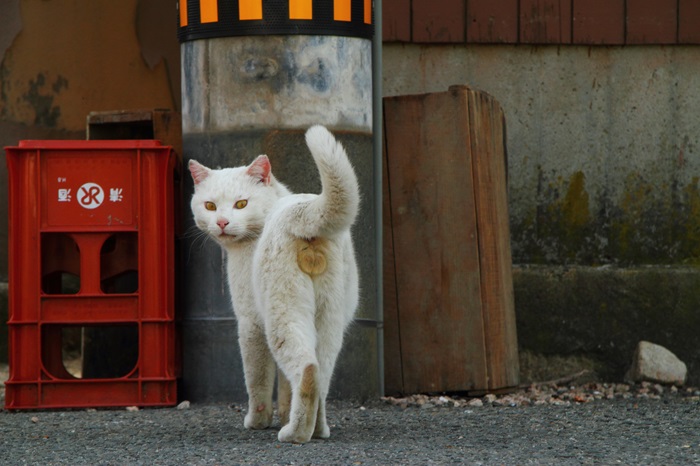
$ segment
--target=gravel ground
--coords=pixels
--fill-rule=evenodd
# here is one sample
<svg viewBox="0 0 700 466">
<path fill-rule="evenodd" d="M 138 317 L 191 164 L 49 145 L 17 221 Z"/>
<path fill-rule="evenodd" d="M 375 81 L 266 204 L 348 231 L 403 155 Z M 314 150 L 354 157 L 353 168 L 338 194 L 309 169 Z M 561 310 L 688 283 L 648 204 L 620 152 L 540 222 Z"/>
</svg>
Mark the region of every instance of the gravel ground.
<svg viewBox="0 0 700 466">
<path fill-rule="evenodd" d="M 0 411 L 0 464 L 301 464 L 386 465 L 458 464 L 683 464 L 700 464 L 700 392 L 695 389 L 671 390 L 663 386 L 660 394 L 654 385 L 634 386 L 591 384 L 583 387 L 537 386 L 507 396 L 470 399 L 444 396 L 373 400 L 363 405 L 349 402 L 332 402 L 329 408 L 330 439 L 313 441 L 304 445 L 282 444 L 276 441 L 277 428 L 260 431 L 248 431 L 242 427 L 245 411 L 239 406 L 193 404 L 187 409 L 94 410 L 17 412 Z"/>
</svg>

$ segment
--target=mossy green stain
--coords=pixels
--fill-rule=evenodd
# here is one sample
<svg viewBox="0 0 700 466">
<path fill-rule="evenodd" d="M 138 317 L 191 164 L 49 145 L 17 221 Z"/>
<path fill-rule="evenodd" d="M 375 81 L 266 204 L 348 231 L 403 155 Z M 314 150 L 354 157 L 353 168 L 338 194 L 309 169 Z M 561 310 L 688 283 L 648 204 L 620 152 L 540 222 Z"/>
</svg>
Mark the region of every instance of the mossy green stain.
<svg viewBox="0 0 700 466">
<path fill-rule="evenodd" d="M 636 252 L 640 251 L 641 247 L 639 240 L 644 214 L 648 207 L 653 201 L 651 194 L 653 190 L 651 185 L 643 180 L 637 173 L 631 173 L 625 180 L 623 194 L 619 204 L 619 214 L 610 222 L 610 233 L 611 249 L 615 252 L 615 256 L 624 260 L 631 260 Z"/>
<path fill-rule="evenodd" d="M 700 264 L 700 189 L 698 185 L 700 178 L 695 176 L 690 183 L 683 190 L 683 199 L 686 213 L 684 233 L 682 237 L 682 242 L 680 248 L 680 252 L 685 259 L 685 262 L 696 265 Z"/>
<path fill-rule="evenodd" d="M 538 217 L 538 232 L 553 240 L 551 244 L 556 244 L 557 254 L 569 261 L 576 261 L 581 252 L 585 250 L 585 241 L 591 230 L 591 221 L 589 196 L 586 190 L 584 173 L 579 171 L 572 174 L 568 181 L 560 179 L 557 186 L 549 185 L 549 191 L 553 193 L 566 192 L 563 196 L 556 199 L 543 209 Z"/>
<path fill-rule="evenodd" d="M 589 196 L 585 188 L 585 175 L 580 171 L 572 174 L 566 194 L 559 207 L 564 225 L 574 230 L 579 230 L 588 226 L 590 223 Z"/>
<path fill-rule="evenodd" d="M 693 177 L 690 181 L 656 185 L 647 180 L 640 172 L 629 173 L 624 179 L 619 197 L 609 198 L 600 192 L 596 202 L 598 211 L 592 212 L 592 199 L 588 191 L 584 172 L 578 170 L 568 178 L 558 178 L 551 182 L 541 181 L 539 189 L 539 201 L 536 209 L 524 214 L 519 222 L 512 224 L 513 242 L 513 255 L 515 263 L 599 265 L 610 262 L 621 265 L 644 264 L 675 264 L 700 265 L 700 175 Z"/>
</svg>

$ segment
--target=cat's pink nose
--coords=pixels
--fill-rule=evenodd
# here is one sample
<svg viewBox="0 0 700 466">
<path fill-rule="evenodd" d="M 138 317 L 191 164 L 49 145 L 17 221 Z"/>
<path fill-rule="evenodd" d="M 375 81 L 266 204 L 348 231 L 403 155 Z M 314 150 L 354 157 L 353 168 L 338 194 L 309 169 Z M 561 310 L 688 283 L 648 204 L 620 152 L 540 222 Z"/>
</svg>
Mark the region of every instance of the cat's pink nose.
<svg viewBox="0 0 700 466">
<path fill-rule="evenodd" d="M 222 232 L 225 228 L 229 223 L 230 222 L 224 219 L 219 219 L 218 221 L 217 219 L 217 225 L 221 228 Z"/>
</svg>

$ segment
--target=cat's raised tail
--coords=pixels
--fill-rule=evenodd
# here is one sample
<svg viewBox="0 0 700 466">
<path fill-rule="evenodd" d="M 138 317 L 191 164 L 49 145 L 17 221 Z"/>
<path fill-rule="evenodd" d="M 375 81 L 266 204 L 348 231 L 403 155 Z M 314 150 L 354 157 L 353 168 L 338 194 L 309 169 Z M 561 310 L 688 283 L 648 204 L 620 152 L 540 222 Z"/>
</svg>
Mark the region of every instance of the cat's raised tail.
<svg viewBox="0 0 700 466">
<path fill-rule="evenodd" d="M 306 142 L 319 170 L 322 186 L 321 194 L 309 201 L 298 205 L 296 228 L 294 232 L 297 236 L 308 238 L 330 235 L 348 230 L 354 222 L 358 212 L 360 199 L 358 183 L 355 173 L 344 148 L 324 126 L 316 125 L 308 129 L 306 133 Z"/>
</svg>

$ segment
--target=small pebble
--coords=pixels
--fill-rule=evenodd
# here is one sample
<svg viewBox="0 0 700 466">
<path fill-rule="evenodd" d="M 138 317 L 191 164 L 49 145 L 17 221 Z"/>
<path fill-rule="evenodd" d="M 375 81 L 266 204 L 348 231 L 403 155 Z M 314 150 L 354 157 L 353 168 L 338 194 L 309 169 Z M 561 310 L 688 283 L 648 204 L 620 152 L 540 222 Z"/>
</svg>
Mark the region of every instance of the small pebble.
<svg viewBox="0 0 700 466">
<path fill-rule="evenodd" d="M 467 404 L 468 406 L 473 407 L 482 407 L 483 405 L 483 401 L 480 399 L 476 398 L 472 400 L 470 400 Z"/>
<path fill-rule="evenodd" d="M 511 393 L 501 395 L 487 394 L 480 398 L 463 398 L 453 395 L 445 395 L 431 396 L 420 394 L 411 395 L 404 397 L 385 397 L 381 399 L 385 402 L 405 409 L 410 407 L 431 408 L 438 406 L 459 407 L 506 406 L 511 407 L 548 405 L 567 406 L 618 399 L 628 399 L 633 398 L 651 400 L 660 400 L 674 396 L 684 397 L 688 399 L 694 399 L 700 396 L 700 390 L 696 387 L 687 387 L 680 389 L 675 386 L 667 386 L 645 382 L 640 384 L 602 383 L 590 383 L 579 386 L 573 385 L 560 386 L 549 384 L 533 384 Z"/>
</svg>

